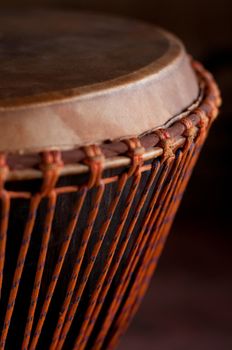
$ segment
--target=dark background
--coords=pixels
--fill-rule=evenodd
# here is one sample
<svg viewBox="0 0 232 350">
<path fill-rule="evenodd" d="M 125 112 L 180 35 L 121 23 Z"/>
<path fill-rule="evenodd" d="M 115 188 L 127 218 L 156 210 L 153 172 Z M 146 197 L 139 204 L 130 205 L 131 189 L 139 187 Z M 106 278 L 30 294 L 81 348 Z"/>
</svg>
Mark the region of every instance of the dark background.
<svg viewBox="0 0 232 350">
<path fill-rule="evenodd" d="M 203 62 L 208 69 L 212 71 L 222 91 L 223 103 L 220 115 L 212 129 L 197 166 L 192 177 L 151 286 L 141 308 L 128 332 L 122 341 L 119 349 L 124 350 L 154 349 L 163 350 L 232 350 L 232 265 L 231 250 L 232 246 L 231 203 L 231 167 L 232 149 L 231 145 L 232 107 L 232 2 L 228 0 L 158 0 L 59 0 L 20 0 L 0 0 L 0 10 L 4 7 L 15 7 L 26 8 L 34 6 L 56 8 L 75 11 L 79 9 L 111 13 L 145 20 L 161 26 L 173 32 L 183 40 L 188 50 L 194 57 Z"/>
</svg>

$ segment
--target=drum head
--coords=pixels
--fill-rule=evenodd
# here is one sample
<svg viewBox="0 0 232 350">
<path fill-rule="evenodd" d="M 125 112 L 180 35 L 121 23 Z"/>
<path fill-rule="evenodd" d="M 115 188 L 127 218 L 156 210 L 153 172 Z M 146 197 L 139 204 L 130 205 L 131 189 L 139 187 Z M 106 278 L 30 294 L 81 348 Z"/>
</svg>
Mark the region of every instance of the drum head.
<svg viewBox="0 0 232 350">
<path fill-rule="evenodd" d="M 165 124 L 175 117 L 195 101 L 198 95 L 198 84 L 181 42 L 170 34 L 155 27 L 136 21 L 91 14 L 48 12 L 36 12 L 24 13 L 4 13 L 0 15 L 0 73 L 1 77 L 0 90 L 0 131 L 0 151 L 21 152 L 29 152 L 47 149 L 71 149 L 79 146 L 140 135 Z M 12 135 L 16 135 L 13 142 Z"/>
</svg>

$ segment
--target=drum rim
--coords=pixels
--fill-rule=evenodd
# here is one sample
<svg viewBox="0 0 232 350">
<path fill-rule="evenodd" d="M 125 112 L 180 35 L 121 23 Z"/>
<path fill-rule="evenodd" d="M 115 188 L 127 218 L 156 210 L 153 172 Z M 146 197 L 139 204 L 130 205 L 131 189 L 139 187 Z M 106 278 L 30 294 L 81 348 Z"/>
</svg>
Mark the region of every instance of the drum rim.
<svg viewBox="0 0 232 350">
<path fill-rule="evenodd" d="M 185 145 L 186 137 L 185 133 L 186 129 L 182 121 L 183 119 L 187 119 L 197 130 L 203 116 L 207 118 L 209 123 L 216 118 L 218 114 L 218 110 L 221 104 L 221 98 L 219 89 L 214 79 L 210 73 L 204 69 L 202 65 L 196 61 L 191 61 L 194 70 L 197 75 L 201 92 L 200 93 L 198 100 L 182 113 L 181 117 L 173 119 L 167 123 L 163 129 L 170 135 L 173 151 Z M 108 143 L 103 143 L 99 146 L 104 154 L 103 170 L 130 166 L 132 161 L 127 152 L 127 146 L 125 149 L 125 140 L 120 141 L 115 141 Z M 161 130 L 159 129 L 148 131 L 144 134 L 138 137 L 142 145 L 152 134 L 152 143 L 150 147 L 145 147 L 145 151 L 142 156 L 144 162 L 146 161 L 160 157 L 165 152 L 161 144 L 160 146 L 160 140 L 156 130 Z M 43 171 L 38 165 L 35 167 L 31 167 L 20 169 L 15 169 L 9 166 L 5 181 L 15 181 L 39 179 L 43 178 Z M 84 161 L 86 157 L 81 147 L 77 147 L 74 151 L 80 152 L 78 161 L 73 163 L 65 162 L 65 163 L 60 172 L 60 176 L 87 174 L 90 169 L 89 167 Z M 66 155 L 71 151 L 60 151 L 61 158 L 65 160 Z M 9 159 L 13 156 L 10 154 L 5 154 L 1 153 L 1 155 Z M 45 152 L 41 152 L 40 155 L 43 155 L 52 150 L 46 150 Z M 113 156 L 107 156 L 111 152 L 116 154 Z M 3 166 L 0 163 L 0 173 Z M 18 159 L 23 156 L 17 155 Z M 37 152 L 35 156 L 39 156 Z"/>
</svg>

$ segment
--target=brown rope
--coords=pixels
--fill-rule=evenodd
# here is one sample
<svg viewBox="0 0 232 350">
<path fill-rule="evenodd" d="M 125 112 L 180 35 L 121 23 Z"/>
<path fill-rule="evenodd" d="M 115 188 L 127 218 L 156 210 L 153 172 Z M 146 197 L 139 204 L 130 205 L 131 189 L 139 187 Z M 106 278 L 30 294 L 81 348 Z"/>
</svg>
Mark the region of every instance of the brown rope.
<svg viewBox="0 0 232 350">
<path fill-rule="evenodd" d="M 120 315 L 114 326 L 115 331 L 111 332 L 112 337 L 109 345 L 109 349 L 115 347 L 115 343 L 120 335 L 124 332 L 130 319 L 131 319 L 134 307 L 138 307 L 139 303 L 142 299 L 137 297 L 138 295 L 144 287 L 143 279 L 147 279 L 147 272 L 149 265 L 149 261 L 154 261 L 154 269 L 157 262 L 157 258 L 154 254 L 154 247 L 156 247 L 157 242 L 159 238 L 160 230 L 162 226 L 162 221 L 166 218 L 167 221 L 166 209 L 169 205 L 172 194 L 174 188 L 178 178 L 182 170 L 180 164 L 184 164 L 183 161 L 183 156 L 181 152 L 175 163 L 173 168 L 171 171 L 174 182 L 170 181 L 167 187 L 164 188 L 158 201 L 159 210 L 155 209 L 155 212 L 151 218 L 151 222 L 149 224 L 151 234 L 146 242 L 148 245 L 144 256 L 142 261 L 140 261 L 136 279 L 134 282 L 127 300 L 120 313 Z M 138 299 L 137 303 L 134 302 Z"/>
<path fill-rule="evenodd" d="M 142 253 L 147 245 L 146 251 L 148 252 L 150 250 L 153 243 L 157 238 L 160 228 L 161 223 L 165 216 L 165 207 L 170 198 L 170 193 L 173 183 L 174 182 L 170 181 L 165 185 L 168 174 L 170 174 L 172 179 L 176 178 L 181 170 L 180 164 L 183 158 L 181 151 L 177 157 L 174 161 L 172 157 L 165 161 L 165 164 L 168 170 L 168 171 L 163 180 L 163 185 L 158 197 L 157 198 L 156 206 L 154 208 L 154 213 L 150 216 L 148 225 L 149 229 L 148 231 L 149 233 L 146 241 L 142 243 L 141 249 Z M 134 300 L 138 290 L 141 286 L 141 281 L 144 271 L 144 270 L 148 263 L 149 258 L 145 253 L 145 256 L 139 264 L 140 268 L 138 270 L 136 279 L 133 284 L 129 296 L 125 305 L 123 308 L 122 315 L 116 325 L 120 324 L 121 332 L 125 327 L 125 320 L 128 316 Z M 118 337 L 116 331 L 116 338 Z M 113 337 L 112 340 L 113 343 Z"/>
<path fill-rule="evenodd" d="M 99 313 L 102 306 L 102 302 L 104 299 L 109 289 L 110 283 L 115 275 L 119 266 L 122 257 L 124 253 L 131 235 L 127 234 L 120 248 L 115 260 L 116 261 L 114 265 L 112 264 L 118 244 L 132 205 L 141 177 L 142 156 L 143 150 L 138 140 L 133 139 L 126 142 L 129 148 L 128 153 L 129 156 L 132 157 L 132 165 L 127 174 L 128 178 L 133 176 L 133 181 L 131 186 L 131 190 L 126 201 L 125 210 L 122 215 L 119 226 L 116 230 L 115 237 L 113 241 L 109 250 L 108 256 L 105 268 L 97 283 L 97 290 L 89 307 L 86 314 L 85 318 L 86 322 L 83 322 L 83 325 L 77 338 L 74 347 L 81 350 L 84 346 L 93 327 L 93 322 L 90 322 L 90 320 L 96 319 Z"/>
<path fill-rule="evenodd" d="M 153 234 L 153 238 L 157 238 L 152 241 L 153 248 L 145 254 L 148 256 L 140 266 L 147 266 L 146 261 L 151 261 L 150 265 L 148 269 L 144 269 L 139 279 L 139 272 L 137 275 L 137 281 L 134 287 L 134 294 L 130 294 L 124 307 L 121 311 L 119 318 L 116 323 L 114 335 L 112 336 L 109 344 L 108 345 L 110 349 L 114 348 L 118 338 L 122 332 L 124 332 L 127 327 L 130 320 L 136 311 L 147 288 L 164 245 L 168 233 L 175 214 L 180 203 L 181 198 L 183 194 L 183 190 L 186 186 L 192 170 L 199 155 L 199 152 L 194 153 L 194 147 L 192 147 L 192 142 L 196 134 L 192 124 L 192 123 L 187 120 L 181 120 L 186 127 L 186 134 L 188 137 L 184 150 L 185 156 L 182 162 L 183 166 L 181 171 L 177 174 L 175 182 L 172 187 L 173 189 L 173 198 L 177 198 L 173 204 L 173 199 L 166 207 L 168 208 L 162 212 L 168 211 L 163 216 L 159 215 L 160 224 L 158 224 L 158 228 L 160 228 L 160 232 L 158 232 L 157 237 Z M 198 150 L 203 144 L 206 134 L 205 130 L 208 124 L 204 114 L 200 114 L 203 121 L 200 121 L 201 131 L 195 144 L 195 148 Z"/>
<path fill-rule="evenodd" d="M 163 184 L 173 160 L 173 153 L 169 139 L 169 135 L 160 130 L 159 136 L 162 141 L 165 150 L 161 165 L 167 162 L 161 175 L 158 182 L 155 194 L 151 202 L 151 207 L 150 207 L 142 225 L 142 229 L 138 236 L 131 253 L 128 259 L 128 263 L 124 272 L 121 278 L 121 283 L 117 288 L 115 292 L 114 299 L 107 313 L 107 315 L 103 323 L 101 331 L 98 336 L 94 344 L 94 348 L 97 350 L 101 348 L 102 345 L 108 330 L 115 315 L 119 307 L 128 286 L 130 279 L 129 277 L 132 273 L 137 263 L 141 253 L 144 248 L 147 239 L 149 235 L 147 232 L 147 224 L 151 216 L 153 210 L 156 204 L 157 199 L 162 188 Z M 153 174 L 151 172 L 151 182 L 149 182 L 149 187 L 145 189 L 138 206 L 136 211 L 135 218 L 138 218 L 144 204 L 147 196 L 147 192 L 154 180 L 153 176 L 158 174 L 157 173 L 157 168 Z M 134 219 L 130 228 L 132 230 L 128 233 L 131 235 L 136 224 L 136 219 Z M 158 215 L 158 211 L 156 209 L 156 215 Z"/>
<path fill-rule="evenodd" d="M 96 243 L 90 258 L 87 267 L 84 272 L 83 276 L 77 287 L 77 280 L 79 273 L 79 267 L 74 271 L 69 284 L 66 295 L 60 314 L 50 349 L 55 349 L 57 345 L 62 329 L 64 325 L 65 319 L 69 309 L 68 320 L 69 318 L 71 322 L 72 317 L 75 313 L 85 287 L 91 272 L 94 266 L 95 261 L 101 246 L 110 223 L 110 219 L 113 215 L 119 199 L 118 196 L 112 204 L 109 210 L 108 217 L 101 229 L 99 233 L 99 238 L 97 243 Z M 94 151 L 91 147 L 86 148 L 87 160 L 91 170 L 90 181 L 89 179 L 88 187 L 100 186 L 101 180 L 103 166 L 102 165 L 104 158 L 99 148 L 94 147 Z M 74 305 L 72 311 L 70 308 L 72 298 L 77 301 Z M 78 255 L 78 260 L 79 258 L 80 252 Z"/>
<path fill-rule="evenodd" d="M 64 309 L 67 313 L 67 309 L 70 304 L 80 269 L 84 256 L 87 246 L 98 212 L 100 204 L 104 191 L 105 184 L 100 182 L 102 171 L 102 161 L 99 157 L 99 153 L 101 153 L 100 148 L 93 146 L 94 147 L 89 146 L 86 150 L 87 157 L 88 157 L 86 161 L 90 162 L 90 167 L 91 171 L 88 184 L 87 185 L 87 190 L 92 187 L 99 186 L 97 192 L 93 201 L 94 205 L 90 211 L 88 221 L 86 227 L 84 231 L 80 249 L 78 253 L 70 281 L 67 290 L 67 297 L 64 304 Z M 49 306 L 49 302 L 47 302 L 51 300 L 52 295 L 49 295 L 45 300 L 44 306 L 33 337 L 32 342 L 30 346 L 30 350 L 35 349 L 40 334 L 44 323 L 46 314 Z"/>
<path fill-rule="evenodd" d="M 59 177 L 59 172 L 63 165 L 61 158 L 60 153 L 56 152 L 47 152 L 42 155 L 42 160 L 41 167 L 44 173 L 44 180 L 41 189 L 41 198 L 48 196 L 48 201 L 47 214 L 45 219 L 44 228 L 43 230 L 41 247 L 38 261 L 35 279 L 34 284 L 28 315 L 26 328 L 25 330 L 22 348 L 27 349 L 29 344 L 33 322 L 38 298 L 42 279 L 47 255 L 48 245 L 50 239 L 52 224 L 54 216 L 57 196 L 56 192 L 54 189 L 55 186 Z"/>
<path fill-rule="evenodd" d="M 82 240 L 77 252 L 76 259 L 63 302 L 52 339 L 50 350 L 62 349 L 79 308 L 80 302 L 83 298 L 83 293 L 91 274 L 112 220 L 115 216 L 121 202 L 125 187 L 130 185 L 130 190 L 126 197 L 124 209 L 119 218 L 118 225 L 108 251 L 104 267 L 98 278 L 89 303 L 83 315 L 83 320 L 76 338 L 74 348 L 80 350 L 86 349 L 96 321 L 103 309 L 104 303 L 114 278 L 121 267 L 121 263 L 137 225 L 144 205 L 148 198 L 148 194 L 155 182 L 154 192 L 144 215 L 140 230 L 126 259 L 126 263 L 120 275 L 120 282 L 114 289 L 113 298 L 106 312 L 99 332 L 93 340 L 93 349 L 99 350 L 107 344 L 110 348 L 114 347 L 120 334 L 125 330 L 138 307 L 150 281 L 187 183 L 211 125 L 217 115 L 221 100 L 218 89 L 210 74 L 206 73 L 200 64 L 192 63 L 200 80 L 204 81 L 205 93 L 198 107 L 188 115 L 167 129 L 160 129 L 148 135 L 159 152 L 152 164 L 144 164 L 146 149 L 142 139 L 134 138 L 120 142 L 123 153 L 130 161 L 130 165 L 118 175 L 102 178 L 106 160 L 104 154 L 107 145 L 85 147 L 80 151 L 84 155 L 83 164 L 89 168 L 89 178 L 83 186 L 76 185 L 57 187 L 57 182 L 66 167 L 62 159 L 63 153 L 56 151 L 42 152 L 39 167 L 43 174 L 41 189 L 36 194 L 29 191 L 14 192 L 6 190 L 6 182 L 12 169 L 9 169 L 9 155 L 0 154 L 0 192 L 1 210 L 0 233 L 0 292 L 4 281 L 4 269 L 7 245 L 7 234 L 9 223 L 9 216 L 12 199 L 23 198 L 30 201 L 28 214 L 7 303 L 0 343 L 0 349 L 7 349 L 7 338 L 18 298 L 18 292 L 24 270 L 38 209 L 43 198 L 48 202 L 44 221 L 40 249 L 22 345 L 22 350 L 36 350 L 64 262 L 68 254 L 71 241 L 79 221 L 86 197 L 90 190 L 94 188 L 94 196 L 88 214 L 87 225 L 82 235 Z M 38 299 L 48 251 L 57 199 L 59 195 L 66 193 L 77 193 L 78 197 L 73 209 L 73 213 L 65 231 L 57 260 L 40 310 L 38 310 Z M 83 267 L 83 262 L 104 195 L 105 187 L 113 182 L 117 183 L 116 192 L 108 208 L 107 217 L 100 228 L 87 265 Z M 135 204 L 135 198 L 140 187 L 141 176 L 144 171 L 149 171 L 149 177 L 134 210 L 134 214 L 128 223 L 129 215 Z M 175 148 L 176 130 L 184 137 L 185 142 Z M 35 323 L 35 313 L 40 316 Z M 121 240 L 126 227 L 125 237 Z M 80 268 L 83 272 L 80 277 Z"/>
<path fill-rule="evenodd" d="M 0 154 L 0 189 L 1 207 L 2 205 L 1 212 L 0 234 L 0 298 L 1 296 L 2 284 L 4 268 L 6 248 L 7 232 L 9 220 L 10 202 L 10 197 L 9 193 L 5 190 L 4 189 L 5 183 L 9 169 L 7 165 L 6 158 L 5 154 Z"/>
</svg>

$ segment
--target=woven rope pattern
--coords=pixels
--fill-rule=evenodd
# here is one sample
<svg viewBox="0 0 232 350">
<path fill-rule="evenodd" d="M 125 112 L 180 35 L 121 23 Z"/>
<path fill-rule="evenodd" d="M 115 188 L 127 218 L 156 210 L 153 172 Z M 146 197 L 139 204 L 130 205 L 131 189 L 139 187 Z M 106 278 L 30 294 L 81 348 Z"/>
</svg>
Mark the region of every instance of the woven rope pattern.
<svg viewBox="0 0 232 350">
<path fill-rule="evenodd" d="M 159 139 L 159 145 L 163 150 L 162 155 L 147 162 L 143 161 L 145 150 L 137 138 L 124 141 L 128 149 L 126 154 L 131 160 L 129 167 L 125 167 L 115 174 L 107 175 L 104 171 L 105 158 L 100 147 L 95 145 L 82 148 L 85 154 L 84 163 L 90 168 L 87 178 L 76 177 L 75 183 L 60 184 L 62 170 L 64 166 L 61 152 L 53 151 L 44 152 L 41 156 L 40 168 L 43 173 L 43 179 L 36 190 L 16 190 L 8 189 L 7 178 L 9 171 L 6 154 L 0 154 L 0 199 L 1 203 L 0 240 L 0 287 L 1 305 L 0 324 L 1 328 L 0 349 L 21 349 L 25 350 L 44 349 L 57 350 L 73 348 L 77 350 L 115 348 L 119 338 L 128 326 L 146 292 L 186 186 L 210 127 L 217 115 L 220 102 L 219 92 L 210 74 L 205 71 L 200 64 L 193 62 L 195 70 L 205 82 L 205 96 L 200 106 L 188 116 L 180 121 L 185 126 L 185 143 L 176 149 L 174 141 L 166 129 L 155 131 Z M 21 244 L 11 257 L 12 241 L 11 227 L 13 214 L 13 202 L 21 199 L 27 203 L 27 214 L 24 220 L 24 227 L 21 237 Z M 71 215 L 65 224 L 65 230 L 61 232 L 61 239 L 55 238 L 55 245 L 50 244 L 54 241 L 54 225 L 58 203 L 63 195 L 76 197 L 68 211 Z M 29 300 L 25 300 L 25 305 L 18 305 L 22 302 L 27 272 L 31 269 L 30 283 L 26 283 L 26 287 L 29 292 Z M 28 262 L 33 252 L 34 242 L 37 238 L 40 242 L 34 260 L 34 271 Z M 192 123 L 193 114 L 199 118 L 197 126 Z M 41 218 L 40 209 L 43 202 L 46 209 Z M 17 315 L 19 310 L 23 310 L 22 323 Z M 56 257 L 47 267 L 53 252 Z M 19 333 L 14 344 L 14 335 L 15 329 Z M 39 237 L 37 230 L 38 220 L 40 224 Z M 60 289 L 63 296 L 57 298 Z M 6 271 L 12 271 L 11 277 Z M 97 276 L 91 277 L 98 270 Z"/>
</svg>

